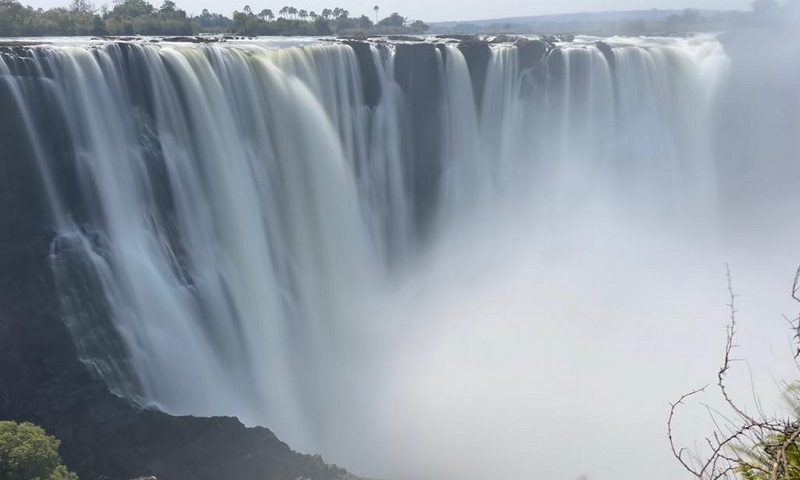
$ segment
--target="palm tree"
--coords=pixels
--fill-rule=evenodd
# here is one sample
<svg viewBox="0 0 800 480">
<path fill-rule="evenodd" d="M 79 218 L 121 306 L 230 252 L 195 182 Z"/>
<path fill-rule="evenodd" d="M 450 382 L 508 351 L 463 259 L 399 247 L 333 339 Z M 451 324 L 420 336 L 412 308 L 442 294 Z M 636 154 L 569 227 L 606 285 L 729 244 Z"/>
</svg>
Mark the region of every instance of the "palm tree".
<svg viewBox="0 0 800 480">
<path fill-rule="evenodd" d="M 376 4 L 373 8 L 373 9 L 375 13 L 375 22 L 377 25 L 378 21 L 378 18 L 380 7 L 377 5 Z"/>
<path fill-rule="evenodd" d="M 295 7 L 289 7 L 288 13 L 289 13 L 294 19 L 298 11 Z"/>
<path fill-rule="evenodd" d="M 252 15 L 252 11 L 250 6 L 249 5 L 245 5 L 243 10 L 245 11 L 243 12 L 249 16 Z"/>
<path fill-rule="evenodd" d="M 319 17 L 318 16 L 315 11 L 311 11 L 310 13 L 309 11 L 309 16 L 312 20 L 313 21 L 317 21 L 315 20 Z"/>
<path fill-rule="evenodd" d="M 283 6 L 279 11 L 279 13 L 281 17 L 285 17 L 288 13 L 289 11 L 289 7 L 287 6 Z"/>
<path fill-rule="evenodd" d="M 308 17 L 309 15 L 307 11 L 303 9 L 300 9 L 298 12 L 298 17 L 299 15 L 300 19 L 305 21 Z"/>
<path fill-rule="evenodd" d="M 275 17 L 274 16 L 273 12 L 269 9 L 263 9 L 259 14 L 259 18 L 260 18 L 265 21 L 271 20 Z"/>
<path fill-rule="evenodd" d="M 331 9 L 327 8 L 326 8 L 322 10 L 321 15 L 323 19 L 328 19 L 331 17 L 332 13 Z"/>
</svg>

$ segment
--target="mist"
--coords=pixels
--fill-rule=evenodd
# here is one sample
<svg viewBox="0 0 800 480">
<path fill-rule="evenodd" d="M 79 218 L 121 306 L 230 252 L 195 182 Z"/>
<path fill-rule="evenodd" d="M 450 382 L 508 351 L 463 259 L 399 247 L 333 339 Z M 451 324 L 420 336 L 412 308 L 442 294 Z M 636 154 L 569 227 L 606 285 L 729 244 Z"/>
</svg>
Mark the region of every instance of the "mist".
<svg viewBox="0 0 800 480">
<path fill-rule="evenodd" d="M 800 68 L 797 31 L 778 29 L 733 32 L 720 37 L 723 58 L 706 60 L 718 83 L 710 91 L 708 124 L 688 118 L 710 150 L 712 180 L 693 194 L 661 188 L 669 177 L 630 178 L 605 189 L 592 174 L 567 167 L 571 185 L 541 186 L 485 201 L 476 215 L 446 225 L 432 247 L 381 294 L 370 296 L 367 316 L 394 327 L 370 340 L 380 360 L 370 360 L 352 376 L 381 379 L 345 394 L 342 409 L 356 408 L 353 416 L 337 413 L 328 450 L 336 462 L 361 468 L 358 472 L 377 477 L 419 479 L 451 478 L 642 479 L 664 480 L 688 477 L 669 452 L 665 425 L 669 407 L 681 394 L 714 382 L 722 357 L 729 315 L 726 266 L 730 267 L 738 311 L 737 358 L 730 381 L 737 398 L 753 409 L 760 403 L 767 413 L 782 412 L 782 382 L 794 376 L 792 333 L 784 316 L 792 318 L 798 307 L 789 295 L 797 261 L 796 242 L 800 228 L 795 212 L 800 151 Z M 707 394 L 687 406 L 676 421 L 679 445 L 704 453 L 703 438 L 716 428 L 705 407 L 725 409 L 712 387 Z M 674 201 L 687 201 L 676 212 Z"/>
<path fill-rule="evenodd" d="M 52 238 L 45 256 L 53 281 L 53 296 L 82 367 L 131 408 L 194 416 L 234 416 L 249 426 L 266 426 L 297 451 L 314 452 L 362 477 L 392 479 L 670 480 L 688 477 L 669 452 L 666 422 L 670 407 L 683 393 L 716 381 L 730 316 L 729 271 L 738 321 L 736 362 L 730 375 L 732 391 L 744 405 L 780 413 L 781 382 L 796 375 L 790 319 L 799 308 L 790 295 L 797 264 L 800 133 L 800 19 L 787 15 L 757 17 L 733 31 L 667 36 L 561 36 L 514 38 L 222 38 L 199 45 L 182 39 L 54 41 L 0 57 L 3 98 L 31 148 L 20 152 L 40 182 L 32 190 Z M 677 443 L 702 454 L 704 437 L 716 427 L 708 409 L 726 408 L 711 388 L 684 407 L 675 422 Z"/>
</svg>

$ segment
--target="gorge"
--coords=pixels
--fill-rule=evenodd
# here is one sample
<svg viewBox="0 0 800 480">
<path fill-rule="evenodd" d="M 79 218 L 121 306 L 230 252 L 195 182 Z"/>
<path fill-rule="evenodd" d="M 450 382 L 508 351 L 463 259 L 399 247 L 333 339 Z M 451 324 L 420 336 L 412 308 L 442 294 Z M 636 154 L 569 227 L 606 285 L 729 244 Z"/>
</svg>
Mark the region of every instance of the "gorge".
<svg viewBox="0 0 800 480">
<path fill-rule="evenodd" d="M 665 450 L 660 412 L 681 385 L 702 383 L 703 369 L 713 369 L 725 288 L 720 274 L 726 260 L 738 266 L 751 293 L 751 310 L 777 317 L 790 299 L 781 297 L 794 268 L 795 205 L 800 174 L 800 45 L 794 32 L 754 41 L 752 33 L 656 38 L 428 38 L 423 40 L 243 40 L 207 44 L 87 39 L 0 46 L 0 417 L 33 419 L 71 439 L 95 436 L 97 459 L 82 450 L 64 454 L 81 476 L 123 478 L 156 473 L 159 479 L 188 478 L 185 453 L 164 453 L 196 435 L 211 439 L 193 478 L 335 478 L 346 473 L 315 458 L 296 455 L 264 429 L 242 429 L 234 420 L 166 416 L 232 416 L 251 427 L 267 427 L 297 451 L 316 453 L 361 475 L 387 478 L 675 478 Z M 762 327 L 762 347 L 781 333 L 783 323 Z M 82 412 L 80 424 L 66 425 L 58 412 Z M 587 435 L 572 452 L 570 431 L 581 427 Z M 240 452 L 257 444 L 256 459 L 236 460 Z M 58 397 L 80 389 L 80 402 Z"/>
</svg>

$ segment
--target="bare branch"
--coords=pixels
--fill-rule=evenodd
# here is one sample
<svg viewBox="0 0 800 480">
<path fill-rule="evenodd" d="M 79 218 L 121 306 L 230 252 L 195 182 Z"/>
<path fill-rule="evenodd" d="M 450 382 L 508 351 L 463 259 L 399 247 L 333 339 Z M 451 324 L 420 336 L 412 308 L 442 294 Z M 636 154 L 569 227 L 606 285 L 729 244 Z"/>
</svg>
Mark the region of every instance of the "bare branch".
<svg viewBox="0 0 800 480">
<path fill-rule="evenodd" d="M 800 440 L 800 420 L 768 418 L 754 392 L 754 400 L 759 419 L 749 414 L 733 400 L 727 389 L 725 380 L 734 359 L 732 354 L 735 347 L 736 321 L 736 295 L 733 288 L 730 270 L 726 264 L 726 275 L 729 298 L 729 322 L 726 328 L 726 340 L 723 361 L 717 373 L 717 385 L 728 408 L 735 414 L 731 418 L 707 405 L 706 408 L 716 429 L 705 441 L 710 453 L 697 458 L 690 462 L 686 459 L 687 449 L 675 446 L 673 434 L 673 423 L 678 405 L 682 405 L 687 398 L 705 390 L 707 386 L 687 393 L 671 406 L 667 424 L 669 443 L 673 455 L 684 468 L 696 478 L 702 480 L 719 480 L 735 478 L 744 471 L 758 474 L 757 478 L 773 480 L 792 480 L 798 478 L 798 467 L 789 462 L 789 449 L 797 445 Z M 794 334 L 794 340 L 798 345 L 795 357 L 795 364 L 800 356 L 800 316 L 791 323 Z M 796 272 L 792 289 L 792 297 L 800 303 L 800 267 Z M 795 415 L 800 413 L 800 398 L 788 396 L 793 390 L 787 389 L 787 395 L 795 409 Z M 751 375 L 751 389 L 755 391 Z"/>
<path fill-rule="evenodd" d="M 746 422 L 753 424 L 758 423 L 733 401 L 728 392 L 725 384 L 724 379 L 730 368 L 730 364 L 732 360 L 731 354 L 736 345 L 733 343 L 736 330 L 736 315 L 737 311 L 735 301 L 737 297 L 733 290 L 732 281 L 729 265 L 726 263 L 726 271 L 727 285 L 729 296 L 729 324 L 726 330 L 726 344 L 723 363 L 718 371 L 717 378 L 717 384 L 726 403 Z"/>
<path fill-rule="evenodd" d="M 673 422 L 677 407 L 682 404 L 689 397 L 704 391 L 707 387 L 707 385 L 684 394 L 675 403 L 671 403 L 670 413 L 667 422 L 667 432 L 671 450 L 673 455 L 683 466 L 686 470 L 694 475 L 698 478 L 702 478 L 700 473 L 696 472 L 683 458 L 683 454 L 686 450 L 685 448 L 677 449 L 674 442 L 673 433 Z"/>
</svg>

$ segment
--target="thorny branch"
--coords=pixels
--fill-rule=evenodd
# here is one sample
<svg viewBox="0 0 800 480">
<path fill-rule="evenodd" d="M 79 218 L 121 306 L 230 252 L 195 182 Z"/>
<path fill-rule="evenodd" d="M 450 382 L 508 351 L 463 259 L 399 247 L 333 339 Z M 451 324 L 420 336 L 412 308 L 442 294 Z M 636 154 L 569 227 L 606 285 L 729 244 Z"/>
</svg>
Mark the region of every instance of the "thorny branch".
<svg viewBox="0 0 800 480">
<path fill-rule="evenodd" d="M 796 362 L 800 356 L 800 314 L 791 322 L 793 329 L 794 335 L 793 339 L 798 346 L 796 348 L 794 358 Z M 795 301 L 800 302 L 800 266 L 797 267 L 793 283 L 791 296 Z"/>
<path fill-rule="evenodd" d="M 768 419 L 763 413 L 759 419 L 747 413 L 745 409 L 735 402 L 727 390 L 725 379 L 730 370 L 733 350 L 736 346 L 734 339 L 736 331 L 736 300 L 737 296 L 734 292 L 730 270 L 726 264 L 726 275 L 729 298 L 729 320 L 726 329 L 726 342 L 723 360 L 717 374 L 717 385 L 725 402 L 735 414 L 738 420 L 727 420 L 724 430 L 718 423 L 714 413 L 709 410 L 717 430 L 705 440 L 711 452 L 702 457 L 698 456 L 691 461 L 687 460 L 687 448 L 679 448 L 675 445 L 673 424 L 677 409 L 687 398 L 706 391 L 707 386 L 684 394 L 674 403 L 670 404 L 670 410 L 667 422 L 667 433 L 672 454 L 684 469 L 700 480 L 711 480 L 732 479 L 745 468 L 752 472 L 758 472 L 758 477 L 767 480 L 797 480 L 798 471 L 792 472 L 787 453 L 792 445 L 797 444 L 800 439 L 800 419 Z M 769 445 L 774 459 L 771 465 L 763 465 L 742 456 L 742 452 L 751 451 L 753 447 Z M 796 344 L 795 361 L 800 357 L 800 315 L 791 323 L 794 334 L 793 340 Z M 792 288 L 792 297 L 800 303 L 800 266 L 796 271 Z"/>
</svg>

